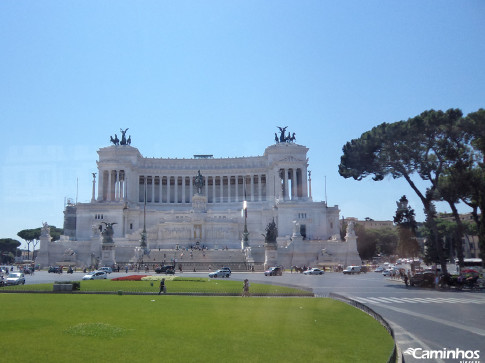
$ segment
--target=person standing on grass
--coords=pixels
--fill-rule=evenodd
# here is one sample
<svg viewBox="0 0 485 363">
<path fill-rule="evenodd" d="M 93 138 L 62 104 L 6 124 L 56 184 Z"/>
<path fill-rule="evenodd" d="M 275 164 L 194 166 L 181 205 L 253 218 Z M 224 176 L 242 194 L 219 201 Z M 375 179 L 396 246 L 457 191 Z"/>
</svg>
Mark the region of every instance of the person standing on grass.
<svg viewBox="0 0 485 363">
<path fill-rule="evenodd" d="M 165 278 L 162 278 L 161 282 L 160 280 L 160 287 L 158 295 L 159 295 L 163 292 L 164 293 L 166 293 L 165 282 Z"/>
</svg>

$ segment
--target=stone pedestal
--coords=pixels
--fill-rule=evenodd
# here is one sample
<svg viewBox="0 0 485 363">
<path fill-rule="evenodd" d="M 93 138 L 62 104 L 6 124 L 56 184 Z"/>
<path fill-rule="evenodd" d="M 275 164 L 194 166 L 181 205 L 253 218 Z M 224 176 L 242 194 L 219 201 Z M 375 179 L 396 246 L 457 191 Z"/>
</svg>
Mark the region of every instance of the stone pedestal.
<svg viewBox="0 0 485 363">
<path fill-rule="evenodd" d="M 206 212 L 207 208 L 207 197 L 197 194 L 195 194 L 192 198 L 192 207 L 195 213 L 196 212 Z"/>
<path fill-rule="evenodd" d="M 275 243 L 265 243 L 265 256 L 264 269 L 268 269 L 270 267 L 275 266 L 277 265 L 278 257 L 277 244 Z"/>
<path fill-rule="evenodd" d="M 253 265 L 255 261 L 253 256 L 252 254 L 251 247 L 247 247 L 244 249 L 244 253 L 246 258 L 246 262 L 252 265 Z"/>
<path fill-rule="evenodd" d="M 357 237 L 354 231 L 354 223 L 350 222 L 347 228 L 347 232 L 345 238 L 347 244 L 347 248 L 345 258 L 345 264 L 344 262 L 345 267 L 351 265 L 361 265 L 362 261 L 358 253 L 357 248 Z"/>
<path fill-rule="evenodd" d="M 114 243 L 103 243 L 102 246 L 102 251 L 101 260 L 100 262 L 102 266 L 112 266 L 116 264 L 115 257 L 115 247 Z"/>
<path fill-rule="evenodd" d="M 53 292 L 72 292 L 73 288 L 73 285 L 71 284 L 56 284 L 56 282 L 53 286 Z"/>
<path fill-rule="evenodd" d="M 41 230 L 40 243 L 40 247 L 39 251 L 35 260 L 35 263 L 39 265 L 42 268 L 49 266 L 49 243 L 51 243 L 50 228 L 47 223 L 44 223 L 44 224 Z"/>
<path fill-rule="evenodd" d="M 247 225 L 245 223 L 244 231 L 242 235 L 243 235 L 241 242 L 241 250 L 243 250 L 243 251 L 247 248 L 249 248 L 249 233 L 247 229 Z"/>
</svg>

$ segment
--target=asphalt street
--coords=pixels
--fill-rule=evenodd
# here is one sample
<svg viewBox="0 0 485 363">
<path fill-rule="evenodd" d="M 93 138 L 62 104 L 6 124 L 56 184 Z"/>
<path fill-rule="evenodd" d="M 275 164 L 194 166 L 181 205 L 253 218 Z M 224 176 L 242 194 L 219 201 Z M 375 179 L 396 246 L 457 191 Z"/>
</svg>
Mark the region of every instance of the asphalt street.
<svg viewBox="0 0 485 363">
<path fill-rule="evenodd" d="M 252 282 L 270 283 L 312 289 L 317 297 L 326 297 L 331 291 L 354 299 L 370 307 L 385 318 L 394 329 L 396 341 L 403 352 L 409 349 L 436 350 L 480 350 L 480 361 L 485 362 L 485 291 L 475 292 L 410 287 L 406 288 L 403 282 L 385 277 L 378 273 L 371 272 L 358 275 L 344 275 L 340 273 L 327 273 L 321 276 L 310 276 L 294 273 L 285 273 L 281 276 L 265 276 L 261 272 L 247 273 L 236 272 L 231 275 L 231 279 L 243 281 L 246 277 Z M 27 283 L 43 283 L 64 280 L 81 280 L 84 274 L 80 271 L 73 274 L 52 274 L 42 271 L 26 277 Z M 207 272 L 184 272 L 183 276 L 207 277 Z M 416 359 L 406 353 L 404 357 L 406 362 L 422 362 L 422 359 Z M 434 359 L 433 362 L 460 362 L 460 360 L 446 359 Z M 109 274 L 110 278 L 127 275 L 125 272 Z"/>
</svg>

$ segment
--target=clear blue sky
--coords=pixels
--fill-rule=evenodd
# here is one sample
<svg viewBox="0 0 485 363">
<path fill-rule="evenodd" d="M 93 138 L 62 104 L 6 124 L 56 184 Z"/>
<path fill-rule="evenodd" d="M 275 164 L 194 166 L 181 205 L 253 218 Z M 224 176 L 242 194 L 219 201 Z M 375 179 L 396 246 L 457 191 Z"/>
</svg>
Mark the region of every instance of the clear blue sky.
<svg viewBox="0 0 485 363">
<path fill-rule="evenodd" d="M 62 227 L 64 202 L 67 197 L 75 199 L 78 181 L 78 201 L 90 201 L 92 173 L 96 171 L 97 149 L 109 145 L 109 136 L 128 126 L 135 147 L 146 157 L 190 157 L 194 154 L 212 154 L 216 157 L 261 155 L 272 142 L 278 125 L 296 133 L 297 143 L 308 146 L 314 200 L 325 200 L 326 176 L 328 205 L 339 205 L 342 216 L 388 220 L 395 214 L 396 200 L 406 194 L 419 219 L 423 220 L 422 205 L 406 183 L 398 180 L 356 181 L 343 179 L 338 173 L 342 145 L 378 124 L 406 119 L 429 109 L 461 108 L 465 114 L 485 106 L 485 1 L 479 1 L 179 1 L 0 1 L 0 118 L 1 122 L 0 175 L 0 238 L 15 238 L 20 229 L 40 227 L 43 221 Z"/>
</svg>

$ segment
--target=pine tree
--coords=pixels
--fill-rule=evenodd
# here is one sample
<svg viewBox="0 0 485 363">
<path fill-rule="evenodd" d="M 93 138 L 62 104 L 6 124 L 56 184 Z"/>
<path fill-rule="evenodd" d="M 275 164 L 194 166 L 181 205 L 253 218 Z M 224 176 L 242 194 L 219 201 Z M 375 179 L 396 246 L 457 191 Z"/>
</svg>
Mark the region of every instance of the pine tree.
<svg viewBox="0 0 485 363">
<path fill-rule="evenodd" d="M 408 204 L 408 200 L 404 194 L 397 203 L 396 201 L 397 207 L 396 214 L 394 217 L 394 222 L 398 229 L 398 242 L 397 251 L 398 255 L 402 257 L 406 256 L 411 257 L 417 256 L 419 250 L 419 246 L 416 239 L 416 234 L 417 224 L 415 218 L 415 212 Z"/>
</svg>

